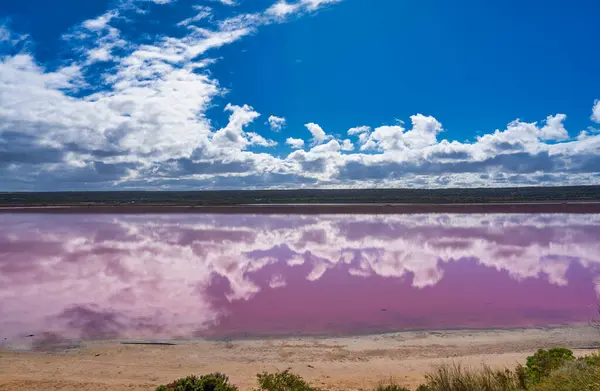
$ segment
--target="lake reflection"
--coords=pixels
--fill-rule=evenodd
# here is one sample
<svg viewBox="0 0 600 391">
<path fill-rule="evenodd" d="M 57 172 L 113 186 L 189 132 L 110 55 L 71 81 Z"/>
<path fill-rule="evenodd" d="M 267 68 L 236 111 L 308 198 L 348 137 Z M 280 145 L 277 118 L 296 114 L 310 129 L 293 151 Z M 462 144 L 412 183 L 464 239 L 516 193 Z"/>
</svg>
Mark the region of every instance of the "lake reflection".
<svg viewBox="0 0 600 391">
<path fill-rule="evenodd" d="M 56 340 L 66 339 L 131 338 L 157 339 L 203 337 L 232 337 L 283 334 L 337 334 L 432 328 L 531 326 L 588 321 L 600 287 L 600 215 L 388 215 L 384 216 L 346 215 L 325 216 L 213 215 L 2 215 L 0 225 L 0 339 L 10 344 L 29 335 Z"/>
</svg>

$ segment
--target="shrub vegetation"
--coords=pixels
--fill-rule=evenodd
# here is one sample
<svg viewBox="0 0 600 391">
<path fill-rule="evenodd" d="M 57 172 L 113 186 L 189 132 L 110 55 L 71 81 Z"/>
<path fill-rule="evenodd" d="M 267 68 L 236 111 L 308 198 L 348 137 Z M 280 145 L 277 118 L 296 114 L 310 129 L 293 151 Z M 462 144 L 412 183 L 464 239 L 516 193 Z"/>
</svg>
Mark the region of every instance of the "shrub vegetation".
<svg viewBox="0 0 600 391">
<path fill-rule="evenodd" d="M 303 378 L 298 375 L 291 373 L 288 368 L 287 370 L 275 373 L 263 373 L 257 375 L 258 387 L 257 391 L 323 391 L 320 389 L 309 385 Z"/>
<path fill-rule="evenodd" d="M 195 376 L 190 376 L 179 379 L 167 385 L 162 385 L 157 388 L 156 391 L 238 391 L 237 387 L 230 384 L 227 376 L 220 373 L 211 373 L 213 374 L 204 375 L 199 377 Z"/>
<path fill-rule="evenodd" d="M 515 369 L 495 370 L 488 367 L 477 369 L 465 368 L 459 365 L 446 365 L 437 367 L 427 375 L 424 382 L 414 391 L 600 391 L 600 354 L 594 354 L 576 359 L 571 351 L 562 347 L 546 350 L 541 349 L 527 359 L 525 366 L 518 365 Z M 228 377 L 218 372 L 198 377 L 194 376 L 185 377 L 165 386 L 158 387 L 156 391 L 238 391 L 236 386 L 229 384 Z M 257 374 L 257 391 L 325 391 L 317 387 L 312 386 L 301 377 L 289 370 L 278 372 Z M 372 391 L 411 391 L 391 381 L 386 383 L 381 383 Z"/>
</svg>

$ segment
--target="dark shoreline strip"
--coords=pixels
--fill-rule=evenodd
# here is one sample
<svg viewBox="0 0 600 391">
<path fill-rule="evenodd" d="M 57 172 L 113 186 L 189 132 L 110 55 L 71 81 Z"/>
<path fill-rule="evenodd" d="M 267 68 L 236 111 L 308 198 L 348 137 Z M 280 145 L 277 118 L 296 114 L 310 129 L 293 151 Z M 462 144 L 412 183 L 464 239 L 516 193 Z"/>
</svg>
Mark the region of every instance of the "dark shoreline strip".
<svg viewBox="0 0 600 391">
<path fill-rule="evenodd" d="M 76 214 L 98 213 L 109 214 L 186 214 L 190 213 L 209 214 L 408 214 L 431 213 L 554 213 L 593 214 L 600 213 L 600 202 L 540 202 L 538 203 L 493 203 L 471 204 L 311 204 L 293 205 L 287 204 L 253 205 L 201 206 L 177 205 L 89 205 L 25 206 L 14 206 L 0 207 L 0 213 L 39 213 Z"/>
</svg>

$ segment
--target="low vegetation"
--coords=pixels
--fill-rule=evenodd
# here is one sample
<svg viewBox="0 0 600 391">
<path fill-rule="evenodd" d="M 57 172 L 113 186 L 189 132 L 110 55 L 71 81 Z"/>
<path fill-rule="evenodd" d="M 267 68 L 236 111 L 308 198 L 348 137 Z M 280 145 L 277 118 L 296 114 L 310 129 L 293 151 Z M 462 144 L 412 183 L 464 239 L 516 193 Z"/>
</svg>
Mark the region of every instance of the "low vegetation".
<svg viewBox="0 0 600 391">
<path fill-rule="evenodd" d="M 292 373 L 288 370 L 276 373 L 263 373 L 257 375 L 258 387 L 257 391 L 288 391 L 292 390 L 296 391 L 323 391 L 319 388 L 310 386 L 302 377 Z"/>
<path fill-rule="evenodd" d="M 175 381 L 167 385 L 162 385 L 157 388 L 156 391 L 236 391 L 239 389 L 235 386 L 230 384 L 227 376 L 220 373 L 212 373 L 214 374 L 204 375 L 199 377 L 195 376 L 190 376 Z"/>
<path fill-rule="evenodd" d="M 392 381 L 388 381 L 390 382 L 383 382 L 378 385 L 375 389 L 375 391 L 410 391 L 408 388 L 400 386 L 401 385 L 396 384 Z"/>
<path fill-rule="evenodd" d="M 477 370 L 467 369 L 457 365 L 453 366 L 440 366 L 427 376 L 424 384 L 417 388 L 417 391 L 469 391 L 473 390 L 482 391 L 509 391 L 522 389 L 525 384 L 521 377 L 522 373 L 520 370 L 515 371 L 505 370 L 493 370 L 487 366 Z"/>
<path fill-rule="evenodd" d="M 176 191 L 112 191 L 90 192 L 0 193 L 0 206 L 86 205 L 185 205 L 190 206 L 213 205 L 283 204 L 354 203 L 415 203 L 419 204 L 438 203 L 446 204 L 457 203 L 483 203 L 561 201 L 600 201 L 600 186 L 569 186 L 567 187 L 537 187 L 454 189 L 305 189 L 283 190 Z"/>
<path fill-rule="evenodd" d="M 456 365 L 439 366 L 426 376 L 425 381 L 414 391 L 600 391 L 600 353 L 576 358 L 571 350 L 560 348 L 546 350 L 541 349 L 527 359 L 525 366 L 518 365 L 515 369 L 495 370 L 488 367 L 477 369 L 471 369 Z M 238 391 L 236 386 L 229 384 L 227 376 L 218 373 L 198 377 L 192 376 L 180 379 L 170 384 L 158 387 L 156 391 Z M 317 387 L 313 387 L 300 376 L 286 370 L 282 372 L 257 374 L 257 391 L 326 391 Z M 378 385 L 373 391 L 412 391 L 391 381 Z"/>
</svg>

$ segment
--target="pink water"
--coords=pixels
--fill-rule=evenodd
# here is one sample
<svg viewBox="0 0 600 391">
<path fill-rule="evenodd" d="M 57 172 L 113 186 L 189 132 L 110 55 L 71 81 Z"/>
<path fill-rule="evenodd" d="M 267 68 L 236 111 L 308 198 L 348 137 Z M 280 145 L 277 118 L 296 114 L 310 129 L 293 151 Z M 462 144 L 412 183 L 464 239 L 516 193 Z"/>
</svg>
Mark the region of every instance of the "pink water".
<svg viewBox="0 0 600 391">
<path fill-rule="evenodd" d="M 35 340 L 120 339 L 223 338 L 275 335 L 332 335 L 422 329 L 512 327 L 538 326 L 586 322 L 592 317 L 600 288 L 600 215 L 388 215 L 384 216 L 346 215 L 325 216 L 229 215 L 3 215 L 0 224 L 0 343 L 14 346 Z"/>
</svg>

